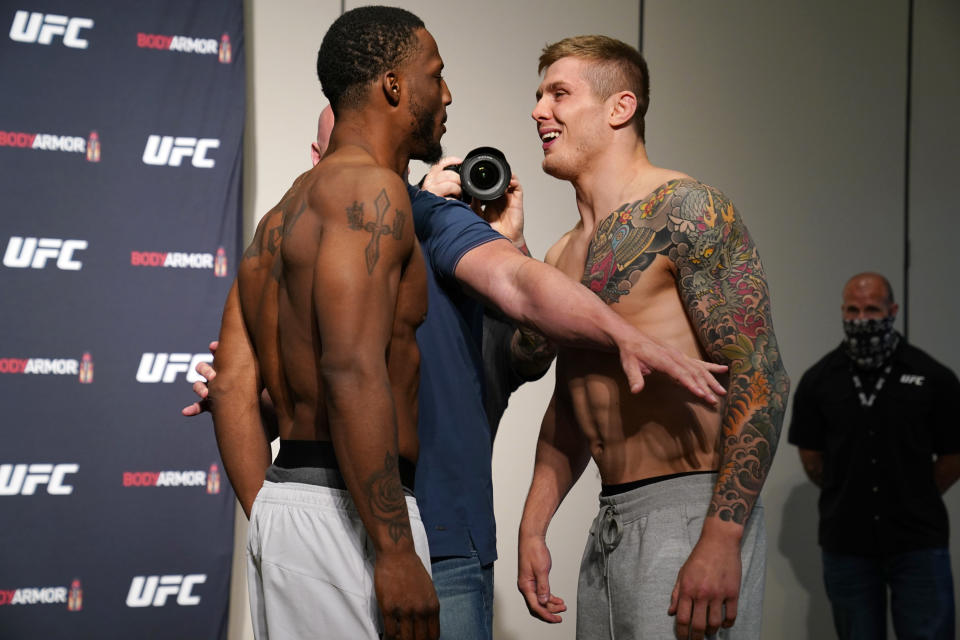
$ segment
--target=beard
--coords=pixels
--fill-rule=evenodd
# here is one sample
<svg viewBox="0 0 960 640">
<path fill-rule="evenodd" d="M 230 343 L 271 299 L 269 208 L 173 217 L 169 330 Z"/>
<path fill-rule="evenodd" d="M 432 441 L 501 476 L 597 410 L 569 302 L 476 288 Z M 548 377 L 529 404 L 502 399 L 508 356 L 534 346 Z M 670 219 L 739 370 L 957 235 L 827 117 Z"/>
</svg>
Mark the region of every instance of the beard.
<svg viewBox="0 0 960 640">
<path fill-rule="evenodd" d="M 411 106 L 411 112 L 413 116 L 413 138 L 415 142 L 414 150 L 411 154 L 411 159 L 420 160 L 431 165 L 437 163 L 443 156 L 443 151 L 439 137 L 436 133 L 436 114 L 430 112 L 419 103 L 413 102 Z"/>
</svg>

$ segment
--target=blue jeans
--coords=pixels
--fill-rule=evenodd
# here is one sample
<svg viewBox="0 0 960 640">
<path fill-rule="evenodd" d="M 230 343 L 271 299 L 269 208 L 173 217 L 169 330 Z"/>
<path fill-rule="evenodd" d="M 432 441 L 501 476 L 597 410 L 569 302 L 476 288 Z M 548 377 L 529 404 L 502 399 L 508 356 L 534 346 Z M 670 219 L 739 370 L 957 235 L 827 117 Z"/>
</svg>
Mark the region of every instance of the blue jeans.
<svg viewBox="0 0 960 640">
<path fill-rule="evenodd" d="M 954 597 L 949 552 L 945 547 L 878 556 L 856 556 L 823 551 L 824 578 L 827 594 L 832 606 L 835 627 L 840 640 L 885 640 L 887 625 L 886 617 L 887 587 L 891 593 L 891 611 L 897 640 L 929 639 L 934 640 L 954 640 Z"/>
<path fill-rule="evenodd" d="M 493 564 L 481 565 L 475 550 L 470 557 L 452 557 L 431 559 L 433 581 L 440 604 L 440 640 L 492 640 L 493 593 L 494 585 Z"/>
</svg>

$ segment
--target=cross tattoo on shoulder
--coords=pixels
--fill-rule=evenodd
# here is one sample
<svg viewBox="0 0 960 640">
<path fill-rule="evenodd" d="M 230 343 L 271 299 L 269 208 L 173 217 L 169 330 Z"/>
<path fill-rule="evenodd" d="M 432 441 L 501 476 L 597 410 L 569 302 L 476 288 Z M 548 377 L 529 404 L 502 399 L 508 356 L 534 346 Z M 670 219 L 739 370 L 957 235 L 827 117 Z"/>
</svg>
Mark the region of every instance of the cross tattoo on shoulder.
<svg viewBox="0 0 960 640">
<path fill-rule="evenodd" d="M 372 274 L 374 268 L 379 259 L 380 253 L 379 239 L 382 235 L 391 235 L 397 240 L 401 239 L 405 222 L 404 214 L 400 209 L 396 209 L 393 226 L 384 224 L 384 217 L 390 206 L 390 199 L 383 188 L 374 201 L 377 216 L 375 221 L 371 220 L 364 222 L 363 203 L 354 201 L 353 205 L 348 206 L 346 211 L 349 228 L 355 230 L 364 230 L 371 233 L 371 239 L 365 250 L 365 256 L 368 273 Z"/>
</svg>

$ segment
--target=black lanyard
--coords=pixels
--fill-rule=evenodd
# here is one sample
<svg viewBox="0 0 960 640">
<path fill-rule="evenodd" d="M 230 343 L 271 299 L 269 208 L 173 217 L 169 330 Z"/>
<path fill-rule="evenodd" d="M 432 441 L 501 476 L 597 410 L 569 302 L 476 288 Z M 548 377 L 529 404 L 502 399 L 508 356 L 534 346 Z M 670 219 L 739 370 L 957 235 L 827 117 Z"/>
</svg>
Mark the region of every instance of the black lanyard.
<svg viewBox="0 0 960 640">
<path fill-rule="evenodd" d="M 861 406 L 865 408 L 872 407 L 875 400 L 878 394 L 884 385 L 886 378 L 890 373 L 892 369 L 892 364 L 888 364 L 884 369 L 875 382 L 873 390 L 869 397 L 866 395 L 859 377 L 856 373 L 852 373 L 852 380 L 858 395 Z"/>
</svg>

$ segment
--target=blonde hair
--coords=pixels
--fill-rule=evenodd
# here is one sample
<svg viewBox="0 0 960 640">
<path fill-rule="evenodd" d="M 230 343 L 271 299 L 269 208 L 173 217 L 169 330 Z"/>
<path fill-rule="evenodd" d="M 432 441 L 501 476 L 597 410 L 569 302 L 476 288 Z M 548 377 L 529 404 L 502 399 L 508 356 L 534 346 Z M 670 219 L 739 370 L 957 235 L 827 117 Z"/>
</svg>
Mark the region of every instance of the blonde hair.
<svg viewBox="0 0 960 640">
<path fill-rule="evenodd" d="M 601 35 L 582 35 L 563 39 L 544 48 L 539 59 L 538 74 L 561 58 L 574 57 L 591 62 L 584 75 L 596 95 L 603 101 L 617 91 L 631 91 L 637 98 L 637 107 L 632 122 L 641 140 L 644 140 L 645 128 L 644 118 L 649 104 L 649 75 L 647 65 L 642 55 L 633 47 L 619 40 Z"/>
</svg>

